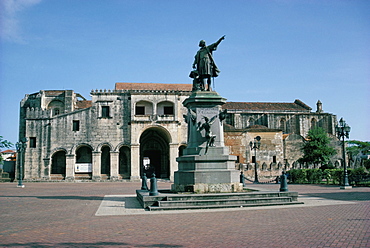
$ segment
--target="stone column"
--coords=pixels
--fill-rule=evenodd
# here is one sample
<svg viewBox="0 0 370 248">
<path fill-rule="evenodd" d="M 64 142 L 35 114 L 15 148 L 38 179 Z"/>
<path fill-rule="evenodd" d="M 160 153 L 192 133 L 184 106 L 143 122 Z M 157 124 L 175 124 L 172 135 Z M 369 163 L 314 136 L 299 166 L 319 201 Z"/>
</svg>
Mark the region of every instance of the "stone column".
<svg viewBox="0 0 370 248">
<path fill-rule="evenodd" d="M 44 164 L 44 168 L 42 172 L 41 171 L 42 178 L 46 180 L 50 180 L 50 175 L 51 171 L 50 173 L 51 167 L 50 158 L 44 158 L 43 160 Z"/>
<path fill-rule="evenodd" d="M 68 181 L 73 181 L 75 177 L 74 171 L 75 163 L 75 155 L 73 154 L 67 154 L 66 157 L 66 171 L 65 180 Z"/>
<path fill-rule="evenodd" d="M 93 151 L 92 154 L 92 180 L 95 181 L 100 181 L 101 177 L 101 152 L 99 151 Z"/>
<path fill-rule="evenodd" d="M 140 145 L 138 144 L 135 144 L 131 145 L 131 173 L 130 180 L 135 181 L 140 180 Z"/>
<path fill-rule="evenodd" d="M 111 151 L 110 154 L 111 165 L 110 166 L 110 180 L 118 180 L 119 170 L 119 152 L 117 151 Z"/>
<path fill-rule="evenodd" d="M 169 144 L 170 148 L 169 156 L 170 166 L 170 173 L 169 177 L 172 182 L 174 179 L 174 172 L 178 170 L 178 164 L 176 160 L 176 159 L 178 155 L 178 144 Z"/>
</svg>

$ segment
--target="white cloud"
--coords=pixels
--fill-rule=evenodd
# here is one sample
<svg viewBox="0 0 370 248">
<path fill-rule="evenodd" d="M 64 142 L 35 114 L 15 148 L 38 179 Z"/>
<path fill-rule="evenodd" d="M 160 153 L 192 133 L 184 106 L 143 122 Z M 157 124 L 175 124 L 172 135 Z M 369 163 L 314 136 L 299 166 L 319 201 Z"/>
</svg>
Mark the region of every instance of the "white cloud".
<svg viewBox="0 0 370 248">
<path fill-rule="evenodd" d="M 21 24 L 18 18 L 20 13 L 27 8 L 28 8 L 40 3 L 43 0 L 0 0 L 0 7 L 1 19 L 0 34 L 1 38 L 7 41 L 21 43 L 25 42 L 24 38 L 22 35 L 22 31 Z"/>
</svg>

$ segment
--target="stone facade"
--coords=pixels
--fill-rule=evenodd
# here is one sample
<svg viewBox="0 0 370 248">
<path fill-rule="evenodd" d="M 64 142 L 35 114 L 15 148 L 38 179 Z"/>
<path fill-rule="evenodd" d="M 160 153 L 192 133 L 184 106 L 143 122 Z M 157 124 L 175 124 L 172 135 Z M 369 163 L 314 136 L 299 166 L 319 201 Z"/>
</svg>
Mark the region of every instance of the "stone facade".
<svg viewBox="0 0 370 248">
<path fill-rule="evenodd" d="M 158 178 L 174 180 L 174 172 L 179 169 L 175 158 L 180 157 L 187 145 L 187 124 L 184 119 L 187 110 L 182 103 L 192 94 L 192 84 L 123 83 L 117 83 L 114 90 L 91 90 L 91 100 L 87 100 L 72 90 L 45 90 L 25 96 L 21 102 L 20 111 L 19 137 L 28 138 L 28 145 L 25 153 L 24 180 L 140 180 L 144 157 L 149 157 Z M 221 107 L 228 112 L 224 125 L 225 145 L 238 159 L 237 164 L 245 166 L 252 161 L 252 153 L 248 143 L 256 136 L 262 136 L 261 149 L 257 151 L 257 162 L 262 165 L 294 163 L 300 156 L 299 147 L 310 128 L 317 125 L 323 127 L 329 134 L 333 134 L 337 116 L 322 111 L 322 104 L 318 102 L 318 109 L 315 113 L 301 101 L 297 100 L 293 103 L 243 103 L 227 102 Z"/>
</svg>

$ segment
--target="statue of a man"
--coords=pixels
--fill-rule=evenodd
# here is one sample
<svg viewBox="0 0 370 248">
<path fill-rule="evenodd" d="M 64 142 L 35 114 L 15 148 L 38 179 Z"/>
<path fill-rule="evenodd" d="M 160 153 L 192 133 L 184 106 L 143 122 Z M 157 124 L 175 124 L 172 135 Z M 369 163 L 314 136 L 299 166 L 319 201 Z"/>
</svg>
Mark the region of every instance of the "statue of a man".
<svg viewBox="0 0 370 248">
<path fill-rule="evenodd" d="M 218 41 L 206 47 L 206 43 L 203 39 L 199 42 L 199 46 L 200 48 L 195 56 L 195 59 L 193 65 L 193 69 L 196 69 L 199 76 L 199 79 L 204 86 L 207 83 L 208 86 L 207 91 L 211 91 L 211 77 L 217 77 L 219 72 L 220 72 L 215 63 L 213 59 L 212 52 L 216 50 L 221 41 L 225 39 L 225 36 L 222 36 Z"/>
</svg>

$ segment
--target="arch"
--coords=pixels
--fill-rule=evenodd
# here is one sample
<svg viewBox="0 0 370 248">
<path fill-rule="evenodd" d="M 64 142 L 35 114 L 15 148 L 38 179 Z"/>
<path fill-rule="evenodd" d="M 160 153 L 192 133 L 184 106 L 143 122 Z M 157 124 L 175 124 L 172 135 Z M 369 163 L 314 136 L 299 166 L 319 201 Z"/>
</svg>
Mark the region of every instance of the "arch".
<svg viewBox="0 0 370 248">
<path fill-rule="evenodd" d="M 93 150 L 91 146 L 84 145 L 80 145 L 76 150 L 76 163 L 92 163 L 92 152 Z"/>
<path fill-rule="evenodd" d="M 285 134 L 286 132 L 286 119 L 285 118 L 281 118 L 279 123 L 279 127 Z"/>
<path fill-rule="evenodd" d="M 252 117 L 251 116 L 248 120 L 248 125 L 246 125 L 250 127 L 254 125 L 255 125 L 255 119 Z"/>
<path fill-rule="evenodd" d="M 135 115 L 152 115 L 153 113 L 153 103 L 148 101 L 147 101 L 142 100 L 135 103 Z"/>
<path fill-rule="evenodd" d="M 170 158 L 169 145 L 171 142 L 171 137 L 167 130 L 162 127 L 156 127 L 151 127 L 147 129 L 141 134 L 139 142 L 140 144 L 140 172 L 142 175 L 143 161 L 144 157 L 149 157 L 151 165 L 154 167 L 155 173 L 157 178 L 170 178 Z"/>
<path fill-rule="evenodd" d="M 118 167 L 119 173 L 123 179 L 127 179 L 130 178 L 131 173 L 130 168 L 130 162 L 131 154 L 130 149 L 128 146 L 124 146 L 124 145 L 119 148 L 119 169 Z"/>
<path fill-rule="evenodd" d="M 63 151 L 67 154 L 68 154 L 68 150 L 62 147 L 56 147 L 58 148 L 54 148 L 51 152 L 51 154 L 53 154 L 59 151 Z"/>
<path fill-rule="evenodd" d="M 311 121 L 311 127 L 310 125 L 311 129 L 312 129 L 316 127 L 317 125 L 317 120 L 314 118 L 312 118 Z"/>
<path fill-rule="evenodd" d="M 62 149 L 64 150 L 59 150 L 53 153 L 51 157 L 51 174 L 59 174 L 64 178 L 65 178 L 66 170 L 66 150 Z"/>
<path fill-rule="evenodd" d="M 110 151 L 113 151 L 114 149 L 112 145 L 108 142 L 103 142 L 101 143 L 96 147 L 96 151 L 101 151 L 101 149 L 105 146 L 109 147 Z"/>
<path fill-rule="evenodd" d="M 80 147 L 85 146 L 89 147 L 92 151 L 94 151 L 93 147 L 89 144 L 85 143 L 79 143 L 81 144 L 77 144 L 72 147 L 70 151 L 70 154 L 76 154 L 76 152 Z"/>
<path fill-rule="evenodd" d="M 151 130 L 158 130 L 165 138 L 168 142 L 168 143 L 172 143 L 172 138 L 171 134 L 167 129 L 162 126 L 158 125 L 153 125 L 146 127 L 142 132 L 140 136 L 138 138 L 137 142 L 140 143 L 140 138 L 141 140 L 142 136 L 146 131 Z"/>
<path fill-rule="evenodd" d="M 108 145 L 103 145 L 101 148 L 101 172 L 102 176 L 110 177 L 110 170 L 111 162 L 110 155 L 111 147 Z"/>
<path fill-rule="evenodd" d="M 52 100 L 48 105 L 47 109 L 53 110 L 52 111 L 52 116 L 54 116 L 64 113 L 65 109 L 64 103 L 62 101 L 58 100 Z"/>
<path fill-rule="evenodd" d="M 170 101 L 162 101 L 157 104 L 157 114 L 160 115 L 174 115 L 174 103 Z"/>
</svg>

